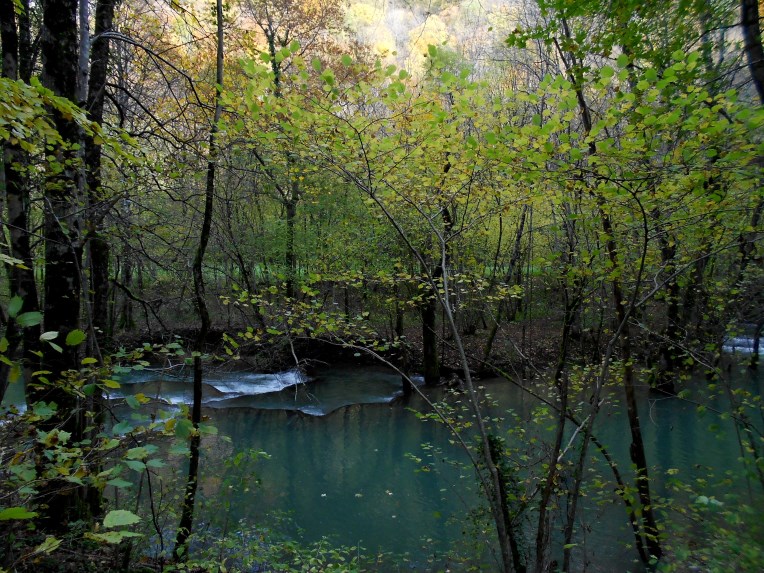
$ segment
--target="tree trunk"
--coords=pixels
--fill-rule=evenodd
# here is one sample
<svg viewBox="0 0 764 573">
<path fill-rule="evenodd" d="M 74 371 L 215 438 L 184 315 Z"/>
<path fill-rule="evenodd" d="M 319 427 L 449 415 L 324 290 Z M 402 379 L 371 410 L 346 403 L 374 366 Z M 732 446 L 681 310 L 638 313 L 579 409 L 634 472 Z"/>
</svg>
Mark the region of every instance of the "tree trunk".
<svg viewBox="0 0 764 573">
<path fill-rule="evenodd" d="M 571 328 L 574 316 L 575 307 L 579 303 L 571 300 L 567 287 L 565 287 L 565 310 L 559 355 L 555 371 L 554 379 L 559 399 L 559 411 L 554 445 L 549 459 L 549 463 L 539 502 L 538 523 L 536 533 L 536 562 L 535 569 L 536 573 L 546 573 L 549 568 L 549 549 L 551 538 L 551 500 L 558 474 L 558 458 L 560 454 L 565 427 L 568 405 L 568 385 L 565 373 Z"/>
<path fill-rule="evenodd" d="M 78 202 L 77 191 L 78 174 L 76 168 L 77 154 L 73 147 L 79 140 L 78 128 L 73 121 L 54 110 L 54 123 L 64 143 L 54 152 L 45 181 L 43 234 L 45 239 L 44 322 L 45 331 L 57 331 L 62 342 L 71 331 L 79 328 L 81 285 L 81 257 L 80 222 L 77 217 Z M 77 0 L 44 0 L 41 39 L 42 68 L 41 83 L 55 94 L 74 101 L 76 94 L 78 55 Z M 43 368 L 48 371 L 46 384 L 33 387 L 27 402 L 32 403 L 43 399 L 58 404 L 56 415 L 41 429 L 48 431 L 57 428 L 70 433 L 70 444 L 81 441 L 84 423 L 77 397 L 67 386 L 65 372 L 79 367 L 77 347 L 61 344 L 63 351 L 58 352 L 50 348 L 44 348 Z M 54 480 L 41 492 L 48 502 L 45 527 L 52 530 L 64 530 L 69 521 L 83 517 L 83 488 L 77 488 L 72 492 L 66 491 Z"/>
<path fill-rule="evenodd" d="M 2 146 L 8 233 L 10 241 L 9 255 L 24 262 L 24 268 L 14 265 L 9 268 L 9 297 L 19 296 L 23 301 L 22 312 L 32 312 L 39 311 L 38 293 L 34 275 L 34 260 L 30 242 L 28 214 L 30 203 L 30 194 L 28 181 L 14 165 L 22 167 L 28 163 L 28 156 L 19 146 L 8 143 Z M 21 56 L 19 50 L 30 49 L 20 38 L 29 37 L 29 30 L 24 31 L 24 22 L 20 19 L 18 33 L 13 0 L 0 0 L 0 42 L 2 46 L 2 77 L 17 80 L 19 73 Z M 36 325 L 19 330 L 11 320 L 6 335 L 10 347 L 17 347 L 19 343 L 23 343 L 23 356 L 24 380 L 31 380 L 32 372 L 39 370 L 39 344 L 40 326 Z M 0 401 L 5 393 L 8 381 L 8 369 L 4 368 L 0 373 Z"/>
<path fill-rule="evenodd" d="M 425 385 L 435 385 L 439 383 L 440 379 L 440 363 L 438 353 L 436 329 L 437 301 L 434 294 L 428 292 L 425 299 L 420 306 L 420 312 L 422 323 L 423 354 L 422 359 L 422 366 Z"/>
<path fill-rule="evenodd" d="M 760 358 L 761 338 L 762 332 L 764 329 L 764 320 L 760 320 L 755 326 L 755 329 L 753 335 L 753 341 L 751 358 L 749 364 L 749 369 L 756 370 L 758 367 Z"/>
<path fill-rule="evenodd" d="M 110 246 L 99 230 L 106 213 L 102 206 L 103 196 L 101 188 L 102 183 L 101 160 L 101 145 L 96 143 L 90 135 L 85 137 L 85 157 L 88 211 L 87 233 L 90 264 L 90 291 L 92 295 L 91 315 L 94 329 L 100 340 L 105 340 L 110 336 L 108 314 L 109 266 Z M 98 0 L 95 13 L 95 34 L 90 53 L 90 69 L 86 110 L 90 119 L 102 126 L 107 73 L 107 67 L 110 54 L 110 44 L 108 38 L 101 37 L 103 33 L 109 31 L 113 26 L 115 0 Z"/>
<path fill-rule="evenodd" d="M 192 530 L 196 494 L 197 488 L 201 437 L 199 431 L 201 420 L 202 386 L 203 381 L 202 356 L 210 326 L 210 318 L 206 302 L 203 272 L 203 263 L 211 230 L 217 156 L 217 139 L 218 125 L 222 112 L 221 92 L 223 83 L 224 45 L 222 0 L 216 0 L 217 42 L 215 109 L 209 137 L 209 158 L 207 169 L 203 222 L 199 242 L 193 264 L 195 300 L 200 322 L 200 327 L 195 343 L 194 360 L 193 403 L 191 417 L 193 428 L 190 444 L 190 458 L 183 505 L 173 553 L 176 562 L 185 558 L 187 554 L 187 542 Z"/>
<path fill-rule="evenodd" d="M 510 284 L 513 280 L 516 274 L 516 270 L 520 262 L 521 248 L 521 243 L 524 231 L 525 222 L 529 208 L 527 204 L 523 206 L 515 238 L 514 248 L 509 263 L 509 267 L 505 276 L 505 283 Z M 486 342 L 483 353 L 483 361 L 487 362 L 489 358 L 492 347 L 502 319 L 502 314 L 504 306 L 511 303 L 507 301 L 500 301 L 497 307 L 493 323 Z"/>
<path fill-rule="evenodd" d="M 764 105 L 764 50 L 761 39 L 760 20 L 758 0 L 741 0 L 741 22 L 744 41 L 744 51 L 746 55 L 751 76 L 753 83 L 759 98 L 760 104 Z"/>
<path fill-rule="evenodd" d="M 604 209 L 604 200 L 599 196 L 595 196 L 597 203 L 606 245 L 607 256 L 612 266 L 611 283 L 613 301 L 620 330 L 620 347 L 623 366 L 623 386 L 626 397 L 627 413 L 631 437 L 630 456 L 635 466 L 637 474 L 636 479 L 639 496 L 641 514 L 645 543 L 652 557 L 659 559 L 662 555 L 649 487 L 649 477 L 634 388 L 634 376 L 631 352 L 631 337 L 628 321 L 632 308 L 624 296 L 618 271 L 621 267 L 613 226 L 609 215 Z M 592 129 L 592 117 L 584 93 L 583 88 L 577 80 L 575 71 L 581 68 L 574 54 L 565 55 L 559 45 L 557 44 L 569 81 L 574 85 L 584 134 L 588 135 Z M 561 18 L 562 28 L 567 40 L 572 38 L 566 19 Z M 595 141 L 589 141 L 588 154 L 593 157 L 598 153 Z M 569 558 L 564 570 L 568 570 Z"/>
<path fill-rule="evenodd" d="M 679 369 L 679 352 L 678 347 L 682 333 L 680 326 L 679 286 L 674 275 L 676 267 L 675 259 L 676 255 L 676 247 L 672 237 L 661 234 L 660 239 L 662 261 L 665 273 L 669 278 L 665 288 L 666 324 L 659 342 L 658 355 L 659 359 L 653 385 L 658 391 L 668 394 L 676 394 L 675 380 Z"/>
<path fill-rule="evenodd" d="M 296 265 L 295 248 L 294 244 L 295 240 L 295 228 L 297 208 L 297 204 L 299 196 L 299 182 L 293 181 L 290 187 L 290 195 L 285 202 L 286 216 L 286 232 L 285 263 L 287 276 L 286 283 L 286 296 L 293 299 L 295 295 Z"/>
<path fill-rule="evenodd" d="M 623 384 L 626 401 L 629 429 L 631 437 L 630 456 L 636 471 L 636 480 L 642 518 L 645 545 L 648 549 L 650 557 L 660 559 L 662 552 L 659 539 L 659 534 L 651 497 L 649 474 L 635 393 L 634 374 L 631 352 L 631 337 L 627 303 L 617 271 L 620 265 L 612 224 L 609 215 L 601 211 L 603 231 L 607 238 L 606 243 L 607 251 L 613 270 L 611 282 L 615 310 L 618 324 L 622 325 L 620 337 L 621 360 L 623 364 Z"/>
</svg>

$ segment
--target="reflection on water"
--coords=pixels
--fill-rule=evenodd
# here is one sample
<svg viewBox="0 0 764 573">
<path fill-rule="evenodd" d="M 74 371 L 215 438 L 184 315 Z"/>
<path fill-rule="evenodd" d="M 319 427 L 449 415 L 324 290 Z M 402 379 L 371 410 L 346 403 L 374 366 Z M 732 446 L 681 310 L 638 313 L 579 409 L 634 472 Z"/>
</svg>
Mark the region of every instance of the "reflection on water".
<svg viewBox="0 0 764 573">
<path fill-rule="evenodd" d="M 336 544 L 359 545 L 372 552 L 410 553 L 412 565 L 423 569 L 428 557 L 439 556 L 474 538 L 469 512 L 479 504 L 474 477 L 465 457 L 442 424 L 421 421 L 412 410 L 427 411 L 427 405 L 417 396 L 404 404 L 400 399 L 400 378 L 394 373 L 374 367 L 324 367 L 310 379 L 293 372 L 271 375 L 234 373 L 213 375 L 205 380 L 205 414 L 230 443 L 215 437 L 205 437 L 201 489 L 203 503 L 199 523 L 214 523 L 223 517 L 218 498 L 229 490 L 231 504 L 225 516 L 230 522 L 261 523 L 272 513 L 289 513 L 291 532 L 309 542 L 328 535 Z M 696 404 L 675 398 L 655 398 L 644 387 L 639 400 L 641 421 L 655 497 L 673 497 L 666 478 L 669 471 L 684 482 L 696 485 L 696 494 L 723 499 L 726 492 L 746 489 L 742 476 L 732 476 L 724 489 L 717 480 L 703 481 L 712 467 L 720 477 L 725 470 L 738 468 L 740 451 L 733 425 L 712 412 L 729 409 L 724 396 L 706 402 L 708 414 L 699 416 Z M 589 571 L 638 571 L 625 509 L 613 493 L 616 487 L 609 469 L 591 447 L 592 461 L 588 468 L 588 484 L 600 484 L 582 500 L 576 561 Z M 610 393 L 595 426 L 595 433 L 617 461 L 625 479 L 633 484 L 628 453 L 630 439 L 627 423 L 619 405 L 620 391 Z M 531 426 L 519 443 L 516 420 L 527 420 L 537 402 L 505 380 L 487 380 L 482 382 L 497 404 L 492 411 L 498 413 L 511 409 L 517 416 L 505 422 L 507 440 L 524 449 L 529 447 Z M 122 395 L 141 393 L 160 400 L 151 406 L 167 409 L 167 404 L 191 403 L 190 380 L 144 372 L 123 381 Z M 237 451 L 264 450 L 271 458 L 257 465 L 257 475 L 239 475 L 231 484 L 221 468 Z M 750 378 L 749 385 L 754 394 L 761 392 L 761 378 Z M 443 396 L 444 389 L 427 389 L 435 400 Z M 522 486 L 532 494 L 537 484 L 529 483 Z M 566 455 L 571 458 L 577 454 L 574 446 Z M 707 384 L 700 379 L 694 383 L 699 388 Z M 483 534 L 491 540 L 490 529 Z"/>
<path fill-rule="evenodd" d="M 333 367 L 320 370 L 314 377 L 276 393 L 211 399 L 205 412 L 223 435 L 232 438 L 227 450 L 215 440 L 206 452 L 207 494 L 211 498 L 220 493 L 218 469 L 235 450 L 265 450 L 272 458 L 258 465 L 259 486 L 237 496 L 228 518 L 256 523 L 272 512 L 288 512 L 292 518 L 292 532 L 311 542 L 328 535 L 338 544 L 359 544 L 368 550 L 410 554 L 414 563 L 422 564 L 428 556 L 441 555 L 474 536 L 469 512 L 479 504 L 474 477 L 465 457 L 442 424 L 421 421 L 411 410 L 428 411 L 425 402 L 415 397 L 405 405 L 393 399 L 399 396 L 400 380 L 396 374 L 369 367 Z M 699 417 L 695 404 L 675 398 L 656 398 L 642 388 L 640 413 L 655 497 L 674 497 L 665 480 L 669 469 L 687 484 L 706 477 L 711 466 L 719 470 L 738 467 L 739 452 L 733 427 L 712 413 Z M 600 484 L 581 501 L 577 562 L 590 571 L 639 571 L 630 528 L 622 503 L 613 495 L 617 485 L 602 458 L 592 449 L 587 482 Z M 628 453 L 630 440 L 628 426 L 619 406 L 620 390 L 610 393 L 595 426 L 596 435 L 618 462 L 625 480 L 633 484 Z M 519 420 L 527 420 L 538 403 L 507 381 L 485 379 L 482 383 L 496 403 L 491 412 L 501 413 L 511 409 Z M 711 481 L 696 493 L 721 499 L 725 492 Z M 508 440 L 524 450 L 532 438 L 530 425 L 521 444 L 515 434 L 506 434 Z M 727 408 L 722 397 L 707 403 L 710 410 Z M 427 390 L 436 399 L 443 396 L 443 389 Z M 739 477 L 728 485 L 728 489 L 743 487 Z M 522 485 L 526 492 L 535 492 L 536 483 Z M 575 447 L 566 454 L 569 459 L 577 455 Z M 519 422 L 507 420 L 506 431 Z M 437 451 L 421 447 L 432 443 Z M 423 459 L 415 464 L 412 455 Z M 490 529 L 484 535 L 493 538 Z"/>
</svg>

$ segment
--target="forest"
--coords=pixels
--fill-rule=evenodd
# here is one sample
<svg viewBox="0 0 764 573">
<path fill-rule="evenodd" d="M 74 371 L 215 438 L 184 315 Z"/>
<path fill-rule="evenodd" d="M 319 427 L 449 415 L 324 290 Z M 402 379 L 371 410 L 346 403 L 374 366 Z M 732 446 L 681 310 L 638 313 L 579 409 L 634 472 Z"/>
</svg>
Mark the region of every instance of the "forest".
<svg viewBox="0 0 764 573">
<path fill-rule="evenodd" d="M 764 54 L 760 0 L 269 0 L 0 0 L 0 190 L 0 400 L 0 571 L 500 571 L 506 573 L 596 571 L 761 571 L 764 567 L 764 383 L 759 366 L 764 319 Z"/>
</svg>

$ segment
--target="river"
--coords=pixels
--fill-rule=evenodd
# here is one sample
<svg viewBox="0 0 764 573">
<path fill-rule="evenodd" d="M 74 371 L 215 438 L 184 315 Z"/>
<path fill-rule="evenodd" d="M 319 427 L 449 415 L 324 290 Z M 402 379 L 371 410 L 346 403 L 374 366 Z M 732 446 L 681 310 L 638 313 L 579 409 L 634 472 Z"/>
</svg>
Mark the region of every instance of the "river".
<svg viewBox="0 0 764 573">
<path fill-rule="evenodd" d="M 327 537 L 333 544 L 363 547 L 366 554 L 387 553 L 416 570 L 460 570 L 458 564 L 448 562 L 447 553 L 470 553 L 493 536 L 469 513 L 479 504 L 474 474 L 443 424 L 422 420 L 415 414 L 429 409 L 420 397 L 401 400 L 399 375 L 379 367 L 342 365 L 317 368 L 309 378 L 295 372 L 260 374 L 238 372 L 210 373 L 205 377 L 205 415 L 218 433 L 204 436 L 198 527 L 214 532 L 277 525 L 284 534 L 308 543 Z M 644 387 L 640 393 L 641 420 L 655 496 L 669 498 L 675 495 L 669 486 L 672 475 L 695 485 L 695 493 L 714 499 L 745 489 L 745 480 L 735 471 L 724 486 L 697 481 L 739 467 L 740 450 L 733 425 L 712 411 L 729 409 L 725 395 L 706 401 L 707 413 L 701 416 L 693 400 L 707 383 L 701 378 L 688 382 L 689 400 L 653 397 Z M 614 499 L 612 477 L 593 447 L 587 482 L 598 485 L 583 499 L 576 559 L 588 571 L 639 571 L 623 505 Z M 122 386 L 111 398 L 141 393 L 154 400 L 134 415 L 143 420 L 172 413 L 191 401 L 190 372 L 145 370 L 122 376 Z M 539 403 L 510 382 L 497 379 L 478 382 L 495 402 L 491 415 L 503 417 L 507 440 L 528 455 L 528 465 L 541 460 L 532 443 L 546 433 L 543 427 L 536 435 L 527 421 Z M 613 389 L 596 423 L 596 434 L 628 475 L 629 432 L 619 405 L 619 392 Z M 736 367 L 730 375 L 761 396 L 762 378 Z M 233 464 L 238 452 L 266 452 L 269 458 Z M 182 482 L 182 458 L 176 457 L 175 482 L 166 472 L 168 492 Z M 430 399 L 442 399 L 445 388 L 426 389 Z M 132 412 L 117 401 L 117 411 L 124 417 Z M 531 492 L 537 484 L 525 483 L 520 488 Z M 170 532 L 174 525 L 171 518 L 165 525 Z"/>
<path fill-rule="evenodd" d="M 400 398 L 400 379 L 395 373 L 376 367 L 347 365 L 318 368 L 309 379 L 292 372 L 270 375 L 233 373 L 209 375 L 206 385 L 205 413 L 220 434 L 206 439 L 202 491 L 207 508 L 200 511 L 200 521 L 220 529 L 222 523 L 271 523 L 274 515 L 288 515 L 281 525 L 290 535 L 307 542 L 327 537 L 335 544 L 362 546 L 367 553 L 383 552 L 402 556 L 412 569 L 441 570 L 446 567 L 448 552 L 475 552 L 475 538 L 491 539 L 491 530 L 480 532 L 482 522 L 471 519 L 470 512 L 478 503 L 475 480 L 465 457 L 442 424 L 421 420 L 414 412 L 429 411 L 425 402 L 416 396 L 404 403 Z M 726 486 L 716 486 L 724 471 L 738 467 L 740 451 L 733 425 L 712 411 L 729 409 L 725 395 L 705 401 L 707 412 L 701 416 L 693 400 L 708 383 L 700 378 L 688 382 L 689 399 L 654 397 L 644 387 L 640 393 L 641 417 L 654 495 L 664 499 L 677 496 L 669 486 L 672 476 L 695 485 L 696 494 L 719 499 L 746 486 L 741 475 L 729 477 Z M 583 500 L 576 559 L 590 571 L 639 570 L 623 505 L 614 499 L 612 475 L 593 447 L 588 480 L 598 484 Z M 547 431 L 523 427 L 539 403 L 510 382 L 498 379 L 479 382 L 495 402 L 491 415 L 503 417 L 509 443 L 518 447 L 518 455 L 530 452 L 528 463 L 538 462 L 530 445 Z M 596 423 L 596 436 L 608 448 L 628 476 L 629 428 L 618 404 L 620 391 L 613 389 Z M 190 381 L 146 372 L 127 378 L 122 391 L 155 395 L 167 404 L 190 403 Z M 221 469 L 238 451 L 265 451 L 270 457 L 251 466 L 259 485 L 248 483 L 253 474 L 227 476 Z M 736 381 L 761 394 L 761 378 L 735 368 Z M 444 396 L 444 388 L 426 390 L 434 401 Z M 230 494 L 232 501 L 222 512 L 220 500 Z M 531 493 L 537 484 L 528 482 L 520 487 Z M 711 473 L 719 476 L 699 486 Z"/>
</svg>

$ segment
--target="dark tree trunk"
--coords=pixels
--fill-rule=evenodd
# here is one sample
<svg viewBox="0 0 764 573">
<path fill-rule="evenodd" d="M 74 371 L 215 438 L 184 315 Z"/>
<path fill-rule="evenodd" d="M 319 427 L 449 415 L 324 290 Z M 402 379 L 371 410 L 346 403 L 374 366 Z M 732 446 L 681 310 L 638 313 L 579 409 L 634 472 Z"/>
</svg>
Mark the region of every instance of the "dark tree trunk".
<svg viewBox="0 0 764 573">
<path fill-rule="evenodd" d="M 295 295 L 296 265 L 295 248 L 294 244 L 295 240 L 295 228 L 298 198 L 299 198 L 299 184 L 296 180 L 290 187 L 290 195 L 286 201 L 285 205 L 286 211 L 286 232 L 285 263 L 287 276 L 286 285 L 286 296 L 293 299 Z"/>
<path fill-rule="evenodd" d="M 437 301 L 434 294 L 428 293 L 425 300 L 420 304 L 420 313 L 422 321 L 423 354 L 422 361 L 422 366 L 425 385 L 435 385 L 439 383 L 440 379 L 440 363 L 438 354 L 436 328 L 437 305 Z"/>
<path fill-rule="evenodd" d="M 602 229 L 606 242 L 606 251 L 613 270 L 611 284 L 617 322 L 621 329 L 619 338 L 621 355 L 623 366 L 623 384 L 626 400 L 628 421 L 631 438 L 630 455 L 637 472 L 636 478 L 642 525 L 639 529 L 645 536 L 644 542 L 650 553 L 642 557 L 660 559 L 662 552 L 658 535 L 659 534 L 651 499 L 648 471 L 634 387 L 634 376 L 631 352 L 631 335 L 628 321 L 632 309 L 624 295 L 618 271 L 621 267 L 613 226 L 609 215 L 604 209 L 604 198 L 595 195 L 601 220 Z M 569 80 L 575 86 L 580 115 L 585 136 L 592 131 L 592 116 L 582 87 L 576 76 L 581 67 L 574 54 L 565 54 L 557 43 Z M 597 153 L 597 144 L 593 139 L 588 145 L 588 154 L 594 157 Z M 570 41 L 571 35 L 567 22 L 563 17 L 561 21 L 564 35 Z M 570 564 L 570 552 L 566 550 L 566 562 L 562 570 L 568 571 Z"/>
<path fill-rule="evenodd" d="M 764 48 L 762 47 L 759 9 L 758 0 L 741 0 L 741 21 L 744 40 L 744 49 L 747 59 L 751 77 L 759 98 L 760 103 L 764 106 Z"/>
<path fill-rule="evenodd" d="M 81 285 L 81 259 L 82 251 L 79 221 L 76 214 L 78 207 L 77 186 L 76 151 L 72 148 L 79 140 L 78 128 L 73 121 L 54 110 L 54 123 L 64 143 L 54 153 L 45 182 L 43 231 L 45 240 L 44 327 L 46 331 L 57 331 L 62 342 L 71 331 L 79 328 Z M 78 36 L 76 0 L 44 0 L 41 39 L 42 69 L 41 82 L 55 94 L 73 101 L 76 96 Z M 54 426 L 71 433 L 70 442 L 75 443 L 82 439 L 83 419 L 76 395 L 67 388 L 65 372 L 78 367 L 77 347 L 62 344 L 63 352 L 57 352 L 49 348 L 44 349 L 43 366 L 48 372 L 47 383 L 33 390 L 28 398 L 30 403 L 43 399 L 58 404 L 57 413 L 44 430 L 50 431 Z M 83 488 L 68 492 L 53 480 L 43 492 L 48 502 L 46 527 L 53 530 L 65 529 L 67 522 L 83 517 Z"/>
<path fill-rule="evenodd" d="M 85 156 L 87 196 L 89 210 L 87 227 L 90 264 L 90 289 L 92 298 L 91 315 L 94 328 L 99 339 L 103 340 L 110 336 L 108 314 L 109 269 L 110 247 L 102 235 L 100 229 L 105 213 L 102 203 L 104 199 L 102 191 L 101 148 L 90 135 L 85 137 Z M 102 33 L 112 30 L 115 4 L 114 0 L 99 0 L 96 6 L 95 19 L 95 34 L 91 49 L 88 95 L 86 108 L 90 119 L 100 125 L 103 123 L 103 115 L 107 68 L 110 52 L 109 39 L 102 37 Z"/>
<path fill-rule="evenodd" d="M 20 2 L 22 9 L 18 15 L 19 46 L 18 77 L 24 82 L 29 83 L 31 78 L 35 59 L 35 53 L 33 53 L 33 46 L 31 36 L 31 25 L 29 16 L 31 8 L 28 0 L 21 0 Z"/>
<path fill-rule="evenodd" d="M 676 394 L 675 379 L 679 370 L 679 344 L 682 331 L 680 324 L 679 286 L 674 275 L 676 267 L 675 259 L 676 255 L 676 246 L 671 237 L 662 234 L 660 238 L 661 254 L 665 274 L 669 277 L 665 290 L 666 322 L 662 337 L 659 342 L 658 355 L 659 360 L 655 374 L 654 386 L 658 391 L 669 394 Z"/>
<path fill-rule="evenodd" d="M 199 431 L 201 420 L 202 388 L 203 381 L 202 356 L 210 326 L 210 317 L 206 302 L 203 272 L 203 262 L 211 231 L 217 155 L 217 139 L 218 125 L 222 112 L 221 92 L 223 83 L 224 46 L 223 25 L 223 9 L 222 0 L 216 0 L 217 41 L 215 109 L 209 137 L 210 154 L 207 169 L 203 222 L 199 242 L 193 264 L 193 272 L 195 300 L 200 322 L 200 328 L 195 342 L 194 365 L 193 400 L 191 420 L 194 429 L 190 443 L 190 459 L 182 511 L 174 548 L 174 558 L 178 562 L 187 556 L 187 542 L 192 530 L 198 478 L 201 437 Z"/>
<path fill-rule="evenodd" d="M 10 297 L 19 296 L 23 301 L 22 312 L 34 312 L 39 310 L 38 292 L 34 276 L 34 264 L 30 242 L 28 214 L 30 203 L 30 193 L 27 179 L 16 166 L 22 167 L 28 163 L 28 156 L 19 146 L 8 143 L 2 147 L 7 213 L 7 229 L 10 242 L 9 254 L 15 258 L 24 261 L 24 268 L 14 265 L 9 268 L 9 293 Z M 29 45 L 19 39 L 29 36 L 29 30 L 24 31 L 24 22 L 20 19 L 18 33 L 13 0 L 0 0 L 0 42 L 2 46 L 2 76 L 14 80 L 18 78 L 21 57 L 19 50 L 29 50 Z M 17 348 L 19 344 L 23 343 L 24 380 L 30 380 L 32 372 L 38 370 L 39 362 L 38 358 L 40 329 L 38 325 L 20 329 L 10 320 L 6 334 L 10 348 Z M 4 366 L 0 372 L 0 399 L 4 396 L 8 381 L 8 368 Z"/>
<path fill-rule="evenodd" d="M 755 325 L 755 329 L 753 335 L 753 341 L 751 358 L 749 364 L 749 368 L 753 370 L 757 369 L 759 364 L 761 343 L 761 336 L 764 329 L 764 320 L 761 320 Z"/>
<path fill-rule="evenodd" d="M 567 287 L 565 287 L 565 312 L 560 347 L 560 351 L 555 370 L 554 380 L 556 385 L 559 399 L 559 412 L 554 445 L 551 453 L 544 483 L 541 489 L 541 496 L 539 501 L 538 522 L 536 533 L 536 560 L 535 569 L 536 573 L 544 573 L 549 570 L 549 549 L 551 538 L 551 527 L 552 497 L 558 477 L 558 460 L 561 450 L 565 427 L 568 404 L 568 384 L 565 374 L 572 322 L 575 314 L 575 307 L 579 304 L 572 301 Z M 569 527 L 572 532 L 572 525 L 569 520 L 565 529 L 567 543 L 567 534 Z M 578 496 L 572 495 L 572 503 L 576 503 Z M 576 512 L 574 507 L 571 512 L 574 517 Z"/>
<path fill-rule="evenodd" d="M 620 279 L 613 278 L 611 284 L 617 321 L 622 327 L 620 339 L 621 360 L 623 364 L 623 384 L 626 401 L 628 422 L 631 437 L 630 457 L 636 471 L 636 481 L 643 525 L 644 543 L 648 549 L 650 558 L 661 559 L 662 551 L 659 539 L 659 533 L 650 491 L 650 481 L 635 392 L 634 374 L 631 351 L 631 336 L 629 324 L 627 300 L 623 293 Z M 618 252 L 614 238 L 614 231 L 609 215 L 601 210 L 603 231 L 607 239 L 606 243 L 608 256 L 614 270 L 619 268 Z M 614 272 L 613 277 L 619 276 Z"/>
<path fill-rule="evenodd" d="M 522 211 L 515 238 L 514 248 L 509 263 L 509 267 L 505 276 L 505 283 L 510 284 L 517 275 L 516 271 L 519 266 L 521 253 L 521 243 L 524 232 L 525 223 L 529 207 L 524 205 Z M 493 322 L 483 352 L 483 361 L 488 362 L 495 337 L 499 329 L 502 318 L 504 306 L 512 303 L 509 301 L 500 301 L 497 307 Z"/>
</svg>

